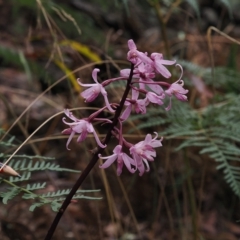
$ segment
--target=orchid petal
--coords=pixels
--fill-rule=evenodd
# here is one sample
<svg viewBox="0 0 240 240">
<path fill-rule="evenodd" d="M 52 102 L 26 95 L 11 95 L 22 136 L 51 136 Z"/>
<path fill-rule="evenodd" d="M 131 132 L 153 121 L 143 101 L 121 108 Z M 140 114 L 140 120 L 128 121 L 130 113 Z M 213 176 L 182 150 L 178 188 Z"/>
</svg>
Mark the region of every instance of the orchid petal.
<svg viewBox="0 0 240 240">
<path fill-rule="evenodd" d="M 122 150 L 122 146 L 121 145 L 117 145 L 114 149 L 113 152 L 116 154 L 120 154 Z"/>
<path fill-rule="evenodd" d="M 65 135 L 70 135 L 72 131 L 72 129 L 70 128 L 66 128 L 68 129 L 64 129 L 61 133 Z"/>
<path fill-rule="evenodd" d="M 103 95 L 104 97 L 105 103 L 107 107 L 110 112 L 115 112 L 114 108 L 113 110 L 112 108 L 108 100 L 108 99 L 107 95 Z"/>
<path fill-rule="evenodd" d="M 97 98 L 101 90 L 101 86 L 99 83 L 98 85 L 94 84 L 94 86 L 91 86 L 93 87 L 87 89 L 80 94 L 85 100 L 85 102 L 91 102 Z"/>
<path fill-rule="evenodd" d="M 117 175 L 120 176 L 122 172 L 123 164 L 124 163 L 122 159 L 119 161 L 118 160 L 117 169 Z M 120 156 L 119 155 L 119 157 L 120 157 Z"/>
<path fill-rule="evenodd" d="M 120 76 L 125 77 L 129 77 L 130 73 L 131 70 L 129 69 L 122 69 L 120 72 Z"/>
<path fill-rule="evenodd" d="M 137 55 L 142 61 L 143 62 L 147 64 L 152 64 L 153 62 L 147 55 L 142 52 L 137 51 Z"/>
<path fill-rule="evenodd" d="M 155 93 L 149 92 L 146 94 L 148 100 L 153 103 L 160 105 L 163 105 L 163 103 L 160 96 L 156 95 Z"/>
<path fill-rule="evenodd" d="M 132 110 L 132 106 L 130 103 L 128 107 L 127 105 L 127 107 L 123 112 L 120 118 L 121 118 L 122 121 L 125 121 L 130 115 Z"/>
<path fill-rule="evenodd" d="M 136 45 L 132 39 L 128 40 L 128 46 L 129 50 L 136 50 L 137 49 Z"/>
<path fill-rule="evenodd" d="M 135 168 L 134 170 L 131 166 L 131 162 L 134 163 L 134 160 L 127 155 L 128 154 L 123 153 L 122 155 L 122 159 L 125 165 L 130 172 L 133 173 L 137 170 Z"/>
<path fill-rule="evenodd" d="M 79 123 L 74 123 L 76 124 L 72 127 L 73 131 L 77 132 L 75 133 L 80 133 L 86 129 L 86 123 L 88 122 L 84 121 L 80 121 Z"/>
<path fill-rule="evenodd" d="M 69 111 L 69 109 L 64 109 L 64 114 L 72 120 L 76 122 L 79 121 L 72 113 L 72 112 Z"/>
<path fill-rule="evenodd" d="M 143 163 L 144 162 L 146 166 L 146 170 L 144 171 L 149 172 L 150 168 L 147 160 L 145 159 L 143 159 Z"/>
<path fill-rule="evenodd" d="M 167 68 L 162 65 L 160 64 L 162 63 L 158 64 L 156 62 L 155 66 L 156 70 L 161 74 L 162 74 L 163 77 L 167 78 L 171 77 L 171 74 Z"/>
<path fill-rule="evenodd" d="M 159 95 L 164 92 L 163 91 L 163 90 L 161 86 L 154 84 L 156 85 L 152 84 L 147 84 L 148 87 L 153 91 Z"/>
<path fill-rule="evenodd" d="M 114 155 L 109 156 L 105 162 L 101 165 L 98 167 L 103 168 L 108 168 L 117 158 L 117 154 L 112 154 Z"/>
<path fill-rule="evenodd" d="M 66 124 L 70 126 L 74 126 L 78 124 L 79 124 L 80 120 L 79 122 L 70 122 L 72 123 L 67 122 L 65 117 L 61 119 L 63 120 L 62 121 Z"/>
<path fill-rule="evenodd" d="M 66 144 L 66 146 L 67 150 L 71 150 L 68 148 L 68 146 L 72 139 L 75 134 L 75 133 L 73 130 L 70 135 Z"/>
<path fill-rule="evenodd" d="M 176 63 L 176 60 L 163 60 L 162 58 L 161 63 L 161 64 L 166 65 L 172 65 Z"/>
<path fill-rule="evenodd" d="M 93 133 L 96 141 L 99 147 L 100 146 L 102 148 L 104 148 L 108 145 L 103 145 L 99 139 L 97 134 L 94 129 Z"/>
<path fill-rule="evenodd" d="M 97 78 L 97 73 L 101 71 L 100 70 L 96 68 L 92 71 L 92 77 L 95 82 L 99 84 Z"/>
<path fill-rule="evenodd" d="M 82 131 L 80 135 L 77 139 L 78 144 L 79 143 L 85 140 L 87 136 L 88 132 L 86 131 Z"/>
<path fill-rule="evenodd" d="M 91 87 L 95 85 L 95 83 L 93 84 L 85 84 L 80 81 L 80 79 L 77 79 L 77 81 L 80 86 L 87 87 Z"/>
<path fill-rule="evenodd" d="M 137 91 L 134 89 L 132 89 L 132 100 L 137 100 L 139 95 L 139 91 Z"/>
</svg>

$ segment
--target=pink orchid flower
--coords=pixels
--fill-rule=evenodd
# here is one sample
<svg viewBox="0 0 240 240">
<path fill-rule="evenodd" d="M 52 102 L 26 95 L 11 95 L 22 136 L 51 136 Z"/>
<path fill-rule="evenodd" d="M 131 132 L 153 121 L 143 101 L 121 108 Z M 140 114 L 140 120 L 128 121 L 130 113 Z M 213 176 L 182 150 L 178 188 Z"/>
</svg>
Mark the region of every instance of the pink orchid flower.
<svg viewBox="0 0 240 240">
<path fill-rule="evenodd" d="M 183 88 L 184 84 L 184 81 L 182 80 L 181 79 L 183 75 L 183 70 L 181 65 L 180 64 L 176 64 L 176 67 L 179 67 L 181 71 L 181 75 L 179 79 L 180 80 L 178 80 L 169 86 L 169 88 L 164 92 L 170 97 L 170 101 L 169 104 L 167 108 L 165 108 L 167 112 L 168 111 L 171 109 L 172 101 L 172 96 L 174 95 L 178 100 L 183 101 L 187 101 L 187 97 L 188 96 L 184 95 L 188 93 L 188 90 Z"/>
<path fill-rule="evenodd" d="M 155 135 L 156 135 L 152 140 L 152 138 L 151 134 L 147 134 L 144 141 L 142 141 L 134 145 L 130 148 L 130 153 L 135 161 L 135 166 L 136 164 L 138 171 L 139 169 L 139 175 L 142 176 L 144 172 L 148 172 L 150 169 L 148 162 L 149 161 L 154 161 L 154 157 L 156 157 L 156 151 L 153 149 L 162 146 L 162 138 L 158 140 L 158 138 L 157 140 L 158 135 L 155 131 Z"/>
<path fill-rule="evenodd" d="M 67 142 L 66 147 L 69 150 L 68 146 L 72 139 L 76 133 L 81 135 L 77 138 L 77 142 L 81 142 L 85 140 L 87 136 L 88 133 L 93 133 L 94 136 L 97 143 L 101 148 L 105 148 L 106 146 L 102 144 L 98 137 L 98 136 L 91 123 L 86 119 L 79 119 L 74 116 L 68 109 L 65 109 L 64 112 L 66 116 L 70 118 L 70 119 L 74 121 L 71 123 L 66 122 L 65 118 L 62 119 L 64 123 L 68 125 L 71 128 L 68 128 L 62 131 L 62 134 L 70 135 Z"/>
<path fill-rule="evenodd" d="M 149 102 L 159 105 L 163 105 L 163 101 L 161 101 L 165 98 L 165 94 L 163 93 L 160 95 L 158 95 L 155 93 L 148 91 L 146 94 L 147 104 L 151 103 Z"/>
<path fill-rule="evenodd" d="M 151 54 L 151 58 L 153 61 L 153 66 L 156 70 L 158 73 L 162 74 L 163 77 L 167 78 L 171 77 L 171 74 L 168 69 L 164 66 L 162 65 L 172 65 L 176 63 L 176 62 L 174 59 L 173 61 L 169 60 L 165 60 L 163 59 L 163 55 L 158 53 L 153 53 Z"/>
<path fill-rule="evenodd" d="M 86 87 L 90 87 L 81 93 L 81 95 L 85 100 L 85 102 L 91 102 L 97 98 L 100 92 L 103 96 L 105 101 L 105 103 L 107 107 L 110 112 L 116 112 L 111 108 L 111 104 L 110 106 L 107 96 L 107 93 L 104 87 L 98 82 L 97 77 L 97 73 L 101 70 L 97 69 L 94 69 L 92 73 L 92 77 L 95 82 L 95 84 L 85 84 L 81 83 L 79 79 L 78 78 L 78 82 L 81 86 Z"/>
<path fill-rule="evenodd" d="M 138 78 L 139 84 L 139 88 L 141 89 L 145 89 L 145 86 L 148 86 L 150 89 L 158 94 L 161 94 L 163 91 L 162 87 L 161 87 L 154 82 L 153 78 L 155 78 L 155 74 L 154 69 L 150 64 L 145 64 L 142 62 L 134 69 L 134 73 L 133 78 Z M 123 77 L 128 77 L 130 73 L 130 69 L 124 69 L 120 71 L 120 75 Z"/>
<path fill-rule="evenodd" d="M 139 93 L 139 92 L 134 89 L 132 89 L 132 99 L 127 99 L 125 103 L 126 107 L 127 106 L 123 113 L 122 114 L 120 118 L 123 122 L 124 121 L 130 116 L 132 109 L 133 107 L 135 111 L 137 113 L 145 114 L 146 112 L 146 108 L 147 104 L 146 99 L 138 99 Z"/>
<path fill-rule="evenodd" d="M 174 83 L 172 84 L 171 85 L 165 92 L 170 98 L 170 102 L 168 107 L 166 109 L 168 112 L 171 108 L 171 103 L 172 105 L 171 99 L 173 95 L 179 100 L 182 101 L 187 101 L 187 97 L 188 96 L 184 95 L 188 93 L 188 90 L 183 88 L 184 84 L 184 82 L 183 80 L 179 80 Z"/>
<path fill-rule="evenodd" d="M 101 166 L 98 167 L 103 168 L 107 168 L 115 161 L 117 161 L 117 175 L 119 176 L 122 172 L 123 165 L 125 164 L 125 165 L 129 171 L 129 172 L 133 173 L 137 170 L 134 168 L 133 169 L 131 165 L 135 166 L 135 162 L 133 159 L 123 152 L 122 151 L 122 147 L 121 145 L 117 145 L 113 150 L 113 154 L 107 157 L 103 157 L 100 155 L 99 154 L 99 158 L 103 159 L 107 159 L 106 160 Z"/>
<path fill-rule="evenodd" d="M 145 53 L 138 51 L 136 46 L 133 40 L 132 39 L 128 40 L 129 53 L 128 51 L 127 55 L 127 59 L 134 64 L 138 64 L 138 63 L 142 62 L 150 64 L 152 63 L 152 61 Z"/>
<path fill-rule="evenodd" d="M 183 101 L 187 101 L 187 96 L 184 95 L 188 93 L 188 90 L 183 88 L 184 84 L 184 81 L 183 80 L 179 80 L 174 83 L 172 84 L 171 85 L 165 92 L 167 95 L 171 97 L 173 94 L 178 100 Z"/>
</svg>

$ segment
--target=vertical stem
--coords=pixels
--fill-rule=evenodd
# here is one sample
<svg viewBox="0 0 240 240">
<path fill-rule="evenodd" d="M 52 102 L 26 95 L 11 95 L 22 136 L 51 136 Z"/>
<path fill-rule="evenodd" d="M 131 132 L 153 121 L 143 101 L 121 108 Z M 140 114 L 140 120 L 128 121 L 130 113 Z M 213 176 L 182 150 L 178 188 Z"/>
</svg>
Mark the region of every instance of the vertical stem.
<svg viewBox="0 0 240 240">
<path fill-rule="evenodd" d="M 98 148 L 96 152 L 93 156 L 91 160 L 78 179 L 75 183 L 70 192 L 67 196 L 55 217 L 55 218 L 52 223 L 45 238 L 45 240 L 50 240 L 52 237 L 54 233 L 59 222 L 68 206 L 71 202 L 71 200 L 74 195 L 83 182 L 86 178 L 97 162 L 98 160 L 98 155 L 102 153 L 104 149 L 98 146 Z M 115 113 L 112 123 L 110 126 L 105 138 L 103 142 L 103 146 L 108 144 L 110 140 L 112 135 L 112 131 L 117 124 L 118 124 L 118 118 L 119 118 L 124 105 L 124 103 L 126 99 L 131 88 L 131 84 L 133 73 L 134 66 L 135 65 L 131 64 L 131 69 L 129 77 L 127 81 L 127 83 L 125 91 L 119 105 L 116 110 Z"/>
</svg>

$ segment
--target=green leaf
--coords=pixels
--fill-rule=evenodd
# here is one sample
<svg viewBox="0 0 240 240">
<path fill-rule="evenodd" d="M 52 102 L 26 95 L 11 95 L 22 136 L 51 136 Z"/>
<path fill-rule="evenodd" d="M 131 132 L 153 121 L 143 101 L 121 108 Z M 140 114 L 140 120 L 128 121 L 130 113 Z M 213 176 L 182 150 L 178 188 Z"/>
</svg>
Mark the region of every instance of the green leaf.
<svg viewBox="0 0 240 240">
<path fill-rule="evenodd" d="M 10 200 L 17 196 L 21 191 L 22 190 L 18 187 L 11 187 L 13 188 L 8 188 L 8 191 L 6 192 L 0 193 L 0 196 L 3 197 L 2 202 L 5 204 L 7 204 L 8 200 Z"/>
</svg>

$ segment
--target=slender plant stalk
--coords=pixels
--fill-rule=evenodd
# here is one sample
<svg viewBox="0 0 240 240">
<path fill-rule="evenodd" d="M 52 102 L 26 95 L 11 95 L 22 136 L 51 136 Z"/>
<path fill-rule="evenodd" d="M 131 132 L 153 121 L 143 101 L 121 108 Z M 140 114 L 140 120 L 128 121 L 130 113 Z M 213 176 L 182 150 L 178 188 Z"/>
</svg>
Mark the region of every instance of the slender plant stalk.
<svg viewBox="0 0 240 240">
<path fill-rule="evenodd" d="M 91 160 L 78 179 L 75 183 L 70 192 L 67 196 L 55 217 L 55 218 L 52 223 L 45 238 L 45 240 L 50 240 L 52 237 L 60 220 L 71 201 L 72 198 L 81 185 L 95 165 L 97 163 L 98 159 L 98 155 L 102 153 L 104 149 L 98 146 L 97 150 L 94 154 Z M 131 69 L 129 77 L 127 81 L 127 83 L 125 91 L 119 105 L 116 110 L 115 113 L 112 123 L 110 126 L 105 138 L 103 142 L 103 145 L 108 144 L 112 136 L 112 131 L 114 128 L 118 123 L 118 117 L 119 119 L 121 113 L 124 106 L 125 101 L 131 88 L 131 81 L 132 81 L 134 65 L 132 63 L 131 65 Z"/>
</svg>

